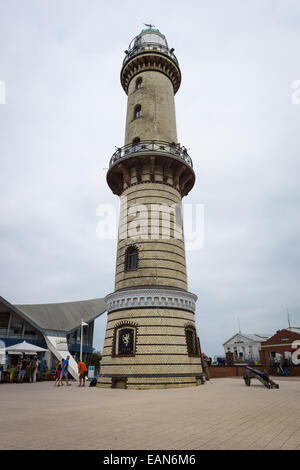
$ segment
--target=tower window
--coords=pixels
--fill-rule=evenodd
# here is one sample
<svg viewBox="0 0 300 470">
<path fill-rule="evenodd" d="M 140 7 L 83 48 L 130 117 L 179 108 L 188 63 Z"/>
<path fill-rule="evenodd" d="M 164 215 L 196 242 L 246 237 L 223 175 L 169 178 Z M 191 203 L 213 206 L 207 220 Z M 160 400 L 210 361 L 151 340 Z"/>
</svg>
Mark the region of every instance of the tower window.
<svg viewBox="0 0 300 470">
<path fill-rule="evenodd" d="M 125 254 L 125 271 L 129 271 L 136 270 L 138 267 L 138 250 L 136 246 L 131 246 L 127 248 Z"/>
<path fill-rule="evenodd" d="M 136 105 L 134 109 L 134 118 L 136 119 L 142 116 L 141 105 Z"/>
<path fill-rule="evenodd" d="M 141 77 L 137 79 L 136 82 L 136 90 L 142 88 L 142 85 L 143 81 Z"/>
<path fill-rule="evenodd" d="M 132 147 L 134 152 L 135 152 L 140 150 L 140 138 L 138 137 L 136 138 L 132 141 Z"/>
<path fill-rule="evenodd" d="M 193 326 L 189 326 L 185 328 L 186 341 L 188 354 L 190 356 L 194 356 L 199 355 L 197 337 L 196 331 L 194 327 Z"/>
</svg>

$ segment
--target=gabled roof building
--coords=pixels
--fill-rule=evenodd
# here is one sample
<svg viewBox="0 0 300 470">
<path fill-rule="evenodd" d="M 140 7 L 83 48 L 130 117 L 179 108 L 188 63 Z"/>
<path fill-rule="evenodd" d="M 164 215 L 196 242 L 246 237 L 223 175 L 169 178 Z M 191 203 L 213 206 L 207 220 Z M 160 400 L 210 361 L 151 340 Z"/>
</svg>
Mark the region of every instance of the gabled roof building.
<svg viewBox="0 0 300 470">
<path fill-rule="evenodd" d="M 261 343 L 267 340 L 271 336 L 267 334 L 246 334 L 239 332 L 234 335 L 228 340 L 223 344 L 225 355 L 230 352 L 233 353 L 235 362 L 242 361 L 252 361 L 256 360 L 259 361 L 260 356 L 259 352 L 261 348 Z"/>
</svg>

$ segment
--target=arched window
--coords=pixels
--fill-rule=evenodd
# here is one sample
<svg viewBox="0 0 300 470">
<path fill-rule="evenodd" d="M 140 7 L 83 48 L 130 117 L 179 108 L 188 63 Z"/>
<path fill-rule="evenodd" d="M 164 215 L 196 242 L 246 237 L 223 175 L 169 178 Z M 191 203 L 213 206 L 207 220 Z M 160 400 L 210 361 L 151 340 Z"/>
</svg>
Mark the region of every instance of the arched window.
<svg viewBox="0 0 300 470">
<path fill-rule="evenodd" d="M 142 116 L 141 105 L 140 106 L 139 104 L 135 106 L 134 111 L 134 118 L 136 119 Z"/>
<path fill-rule="evenodd" d="M 186 326 L 185 329 L 186 340 L 188 355 L 190 356 L 194 356 L 199 355 L 198 344 L 196 331 L 194 327 L 192 326 Z"/>
<path fill-rule="evenodd" d="M 134 245 L 127 247 L 125 254 L 125 271 L 129 271 L 136 270 L 138 267 L 138 250 L 136 246 Z"/>
<path fill-rule="evenodd" d="M 143 81 L 141 77 L 139 77 L 136 81 L 135 86 L 136 84 L 136 90 L 142 88 L 143 84 L 142 86 Z"/>
<path fill-rule="evenodd" d="M 131 356 L 135 355 L 136 347 L 136 333 L 137 329 L 135 324 L 123 322 L 125 323 L 117 325 L 114 330 L 113 347 L 112 356 Z"/>
</svg>

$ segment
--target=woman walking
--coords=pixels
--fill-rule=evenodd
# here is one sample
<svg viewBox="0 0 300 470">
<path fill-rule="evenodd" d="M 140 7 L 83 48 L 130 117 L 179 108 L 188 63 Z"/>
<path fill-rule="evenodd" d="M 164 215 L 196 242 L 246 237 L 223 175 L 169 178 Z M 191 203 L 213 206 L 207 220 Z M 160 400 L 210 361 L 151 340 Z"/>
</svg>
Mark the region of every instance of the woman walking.
<svg viewBox="0 0 300 470">
<path fill-rule="evenodd" d="M 54 386 L 59 386 L 59 383 L 61 372 L 63 359 L 61 359 L 58 364 L 56 370 L 56 380 Z"/>
</svg>

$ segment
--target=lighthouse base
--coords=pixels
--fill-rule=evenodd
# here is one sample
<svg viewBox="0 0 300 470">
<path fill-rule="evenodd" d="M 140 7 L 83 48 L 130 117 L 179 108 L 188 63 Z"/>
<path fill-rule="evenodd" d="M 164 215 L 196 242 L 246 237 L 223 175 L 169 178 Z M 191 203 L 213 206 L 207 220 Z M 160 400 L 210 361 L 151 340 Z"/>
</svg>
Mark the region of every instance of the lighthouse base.
<svg viewBox="0 0 300 470">
<path fill-rule="evenodd" d="M 129 289 L 111 294 L 106 298 L 108 313 L 107 325 L 98 386 L 103 387 L 135 389 L 156 388 L 190 387 L 199 385 L 205 381 L 202 366 L 200 344 L 196 331 L 194 311 L 196 296 L 188 292 L 175 289 L 170 291 L 154 289 Z M 136 307 L 128 308 L 128 304 Z"/>
<path fill-rule="evenodd" d="M 100 376 L 97 386 L 103 388 L 139 389 L 151 389 L 174 388 L 191 387 L 200 385 L 205 383 L 205 375 L 201 373 L 197 376 L 180 376 L 176 377 L 172 374 L 169 376 L 159 376 L 157 373 L 155 376 L 151 375 L 147 376 L 145 375 L 136 377 L 132 376 L 118 376 L 112 377 Z"/>
</svg>

